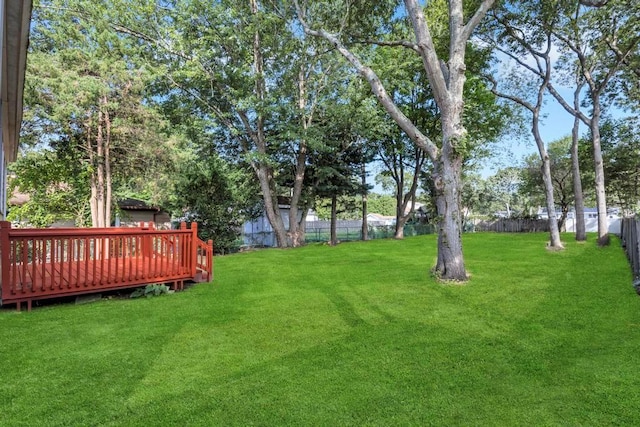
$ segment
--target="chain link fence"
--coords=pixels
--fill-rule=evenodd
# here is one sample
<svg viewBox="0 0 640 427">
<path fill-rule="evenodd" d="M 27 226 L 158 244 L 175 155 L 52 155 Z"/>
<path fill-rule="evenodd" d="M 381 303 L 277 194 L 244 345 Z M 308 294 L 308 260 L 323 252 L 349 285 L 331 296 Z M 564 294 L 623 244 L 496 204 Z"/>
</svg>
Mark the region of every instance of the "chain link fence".
<svg viewBox="0 0 640 427">
<path fill-rule="evenodd" d="M 270 231 L 265 232 L 253 233 L 244 233 L 238 241 L 238 248 L 243 247 L 274 247 L 276 242 L 274 233 Z M 305 233 L 305 243 L 326 242 L 330 241 L 330 227 L 326 226 L 307 227 Z M 362 229 L 360 225 L 354 224 L 353 225 L 341 226 L 336 227 L 337 237 L 341 242 L 362 240 Z M 393 238 L 395 234 L 395 225 L 373 225 L 368 227 L 368 240 L 376 239 Z M 435 233 L 435 227 L 429 224 L 408 224 L 404 226 L 404 233 L 405 237 L 429 234 Z"/>
</svg>

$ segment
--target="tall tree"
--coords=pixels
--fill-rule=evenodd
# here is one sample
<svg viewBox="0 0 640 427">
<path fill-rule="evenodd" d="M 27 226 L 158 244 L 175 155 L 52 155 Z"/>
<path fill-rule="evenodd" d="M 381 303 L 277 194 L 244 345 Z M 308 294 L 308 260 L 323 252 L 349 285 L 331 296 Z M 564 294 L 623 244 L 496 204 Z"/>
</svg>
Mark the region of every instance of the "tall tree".
<svg viewBox="0 0 640 427">
<path fill-rule="evenodd" d="M 168 86 L 160 87 L 159 94 L 166 103 L 189 115 L 208 121 L 210 128 L 215 128 L 217 136 L 215 143 L 219 153 L 230 159 L 241 157 L 250 164 L 259 184 L 266 215 L 274 231 L 278 247 L 299 246 L 304 240 L 304 221 L 310 193 L 304 187 L 308 154 L 313 143 L 315 112 L 328 86 L 328 77 L 334 65 L 333 55 L 320 51 L 311 43 L 301 38 L 283 4 L 256 0 L 237 2 L 226 0 L 211 2 L 200 0 L 178 0 L 170 2 L 169 7 L 149 0 L 140 3 L 130 12 L 113 16 L 119 30 L 143 42 L 151 65 L 162 68 Z M 288 225 L 279 210 L 278 199 L 285 195 L 291 199 Z"/>
<path fill-rule="evenodd" d="M 466 78 L 465 71 L 466 45 L 473 32 L 495 0 L 483 0 L 466 22 L 462 0 L 449 0 L 447 13 L 449 42 L 444 62 L 436 51 L 432 33 L 433 23 L 428 23 L 422 6 L 415 0 L 404 0 L 405 11 L 412 24 L 413 40 L 385 42 L 410 48 L 418 54 L 423 64 L 436 102 L 441 112 L 442 141 L 440 146 L 424 134 L 397 106 L 374 70 L 363 62 L 340 36 L 342 31 L 351 20 L 351 13 L 358 12 L 357 8 L 340 11 L 342 19 L 334 27 L 337 31 L 330 32 L 324 28 L 328 23 L 320 17 L 314 15 L 323 9 L 324 4 L 314 2 L 314 9 L 309 10 L 309 5 L 296 0 L 295 4 L 300 22 L 307 34 L 325 39 L 338 50 L 370 85 L 375 95 L 388 113 L 418 147 L 427 153 L 434 165 L 433 179 L 437 190 L 437 203 L 439 218 L 438 256 L 434 272 L 444 279 L 467 280 L 462 250 L 460 191 L 462 166 L 469 138 L 462 122 L 464 105 L 463 91 Z M 388 12 L 395 13 L 393 6 Z"/>
<path fill-rule="evenodd" d="M 336 226 L 338 213 L 337 209 L 339 196 L 349 196 L 353 197 L 359 194 L 363 194 L 368 188 L 366 181 L 363 185 L 360 179 L 361 166 L 364 162 L 360 141 L 360 136 L 356 129 L 355 122 L 351 120 L 352 116 L 345 113 L 351 110 L 350 106 L 335 105 L 327 113 L 325 117 L 324 130 L 325 143 L 314 151 L 311 156 L 311 165 L 314 193 L 315 197 L 322 197 L 331 199 L 331 211 L 330 244 L 334 246 L 338 243 Z"/>
<path fill-rule="evenodd" d="M 598 243 L 604 245 L 609 243 L 608 231 L 606 187 L 600 130 L 600 122 L 604 108 L 603 101 L 606 94 L 631 58 L 637 54 L 640 38 L 640 8 L 637 3 L 623 0 L 613 0 L 594 9 L 585 8 L 581 3 L 574 2 L 564 6 L 566 11 L 558 15 L 561 20 L 553 33 L 564 51 L 571 57 L 565 59 L 568 63 L 573 57 L 579 73 L 588 88 L 588 102 L 592 112 L 588 115 L 578 110 L 563 99 L 553 85 L 549 85 L 549 90 L 565 109 L 588 126 L 593 147 L 593 156 L 595 175 L 596 201 L 598 213 Z"/>
<path fill-rule="evenodd" d="M 585 212 L 584 197 L 580 162 L 579 155 L 580 131 L 580 119 L 578 115 L 574 115 L 574 121 L 571 134 L 571 164 L 575 213 L 575 237 L 577 241 L 586 241 L 586 228 L 584 212 Z M 576 112 L 580 112 L 580 95 L 585 81 L 578 76 L 574 92 L 573 107 Z"/>
<path fill-rule="evenodd" d="M 497 214 L 509 218 L 522 215 L 524 210 L 525 206 L 522 202 L 520 188 L 522 181 L 520 170 L 514 166 L 499 169 L 494 175 L 487 178 L 484 188 L 484 192 L 480 197 L 482 203 L 486 206 L 491 208 L 490 214 Z"/>
<path fill-rule="evenodd" d="M 136 165 L 136 160 L 141 158 L 141 145 L 162 141 L 167 138 L 160 131 L 162 126 L 159 119 L 148 106 L 142 102 L 147 72 L 132 61 L 132 49 L 110 26 L 106 20 L 86 20 L 85 10 L 93 10 L 96 17 L 105 6 L 82 0 L 43 0 L 34 4 L 34 21 L 27 72 L 27 87 L 25 93 L 25 123 L 26 139 L 60 150 L 74 150 L 88 173 L 92 226 L 97 227 L 111 226 L 113 180 L 136 170 L 144 170 L 144 165 Z M 128 159 L 116 162 L 117 158 Z"/>
<path fill-rule="evenodd" d="M 258 201 L 256 187 L 252 174 L 248 169 L 247 165 L 232 164 L 221 159 L 216 153 L 200 151 L 181 166 L 180 177 L 176 185 L 176 197 L 172 206 L 177 217 L 198 223 L 198 232 L 202 239 L 213 239 L 216 251 L 220 253 L 224 253 L 235 247 L 243 222 L 248 219 L 252 219 Z"/>
<path fill-rule="evenodd" d="M 520 4 L 514 10 L 514 5 L 506 3 L 498 10 L 493 11 L 492 16 L 498 24 L 493 32 L 489 31 L 485 40 L 517 64 L 517 67 L 506 80 L 511 80 L 510 87 L 516 90 L 507 91 L 498 88 L 498 83 L 495 78 L 488 76 L 493 82 L 493 93 L 520 106 L 531 112 L 531 131 L 539 153 L 541 173 L 545 192 L 545 203 L 547 208 L 550 233 L 549 246 L 554 249 L 563 249 L 556 214 L 553 180 L 551 170 L 551 160 L 540 132 L 541 111 L 544 103 L 544 97 L 550 82 L 552 69 L 551 52 L 553 46 L 551 33 L 557 13 L 553 8 L 544 8 L 536 4 L 532 6 Z M 536 81 L 529 83 L 521 74 L 522 69 L 530 71 Z M 528 21 L 532 15 L 538 26 L 533 25 Z M 532 100 L 529 93 L 536 93 Z M 518 18 L 525 16 L 524 20 Z M 524 87 L 525 91 L 519 90 Z"/>
</svg>

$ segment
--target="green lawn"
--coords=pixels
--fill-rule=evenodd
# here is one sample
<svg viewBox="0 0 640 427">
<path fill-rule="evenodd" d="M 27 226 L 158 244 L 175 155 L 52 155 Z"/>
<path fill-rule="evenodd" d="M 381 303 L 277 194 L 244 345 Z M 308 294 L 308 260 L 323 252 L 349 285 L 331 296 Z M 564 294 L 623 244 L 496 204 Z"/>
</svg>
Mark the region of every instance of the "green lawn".
<svg viewBox="0 0 640 427">
<path fill-rule="evenodd" d="M 294 250 L 266 250 L 216 258 L 215 283 L 198 285 L 182 293 L 146 299 L 104 301 L 85 305 L 60 305 L 34 309 L 31 313 L 3 309 L 0 313 L 0 425 L 178 425 L 182 426 L 277 425 L 569 425 L 573 426 L 640 425 L 640 300 L 631 286 L 631 273 L 617 239 L 609 248 L 596 248 L 593 235 L 587 244 L 577 244 L 566 234 L 567 250 L 558 254 L 546 251 L 544 234 L 477 234 L 464 236 L 466 262 L 473 279 L 465 286 L 437 284 L 428 274 L 435 258 L 435 236 L 344 244 L 334 248 L 317 244 Z"/>
</svg>

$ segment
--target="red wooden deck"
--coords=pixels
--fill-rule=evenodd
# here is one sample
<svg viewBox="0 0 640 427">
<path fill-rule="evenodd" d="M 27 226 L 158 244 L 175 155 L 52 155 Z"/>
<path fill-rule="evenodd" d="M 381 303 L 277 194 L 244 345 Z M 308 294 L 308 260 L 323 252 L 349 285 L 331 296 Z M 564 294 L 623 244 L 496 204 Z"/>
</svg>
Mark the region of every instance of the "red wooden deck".
<svg viewBox="0 0 640 427">
<path fill-rule="evenodd" d="M 176 290 L 182 289 L 185 281 L 210 281 L 213 277 L 213 246 L 211 241 L 204 243 L 197 236 L 197 226 L 194 222 L 189 230 L 183 222 L 180 230 L 156 230 L 152 227 L 87 229 L 74 228 L 56 229 L 12 229 L 9 222 L 0 222 L 0 250 L 2 287 L 1 304 L 15 303 L 19 311 L 23 301 L 30 310 L 32 300 L 88 293 L 160 283 L 171 283 Z"/>
</svg>

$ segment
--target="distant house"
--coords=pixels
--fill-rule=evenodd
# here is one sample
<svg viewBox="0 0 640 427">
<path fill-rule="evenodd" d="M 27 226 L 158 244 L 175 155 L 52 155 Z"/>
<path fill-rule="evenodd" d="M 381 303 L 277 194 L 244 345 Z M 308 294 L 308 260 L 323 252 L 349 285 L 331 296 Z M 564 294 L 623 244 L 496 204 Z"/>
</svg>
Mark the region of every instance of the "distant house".
<svg viewBox="0 0 640 427">
<path fill-rule="evenodd" d="M 387 216 L 376 213 L 369 213 L 367 216 L 367 221 L 368 225 L 373 226 L 392 226 L 396 224 L 396 216 Z"/>
<path fill-rule="evenodd" d="M 129 198 L 118 201 L 119 213 L 116 215 L 115 226 L 120 227 L 138 227 L 142 223 L 154 222 L 157 229 L 171 229 L 171 216 L 160 207 L 150 205 L 143 201 L 136 199 Z"/>
<path fill-rule="evenodd" d="M 614 234 L 620 234 L 621 218 L 620 213 L 620 209 L 616 207 L 607 209 L 608 227 L 608 232 Z M 587 232 L 598 232 L 598 215 L 597 208 L 585 207 L 584 210 L 584 215 L 585 227 Z M 571 232 L 575 231 L 575 221 L 576 215 L 574 209 L 568 212 L 565 228 L 566 232 Z M 547 208 L 542 207 L 538 209 L 538 219 L 548 219 Z M 557 210 L 556 215 L 558 219 L 561 215 L 561 211 Z"/>
<path fill-rule="evenodd" d="M 310 222 L 319 221 L 320 219 L 318 216 L 318 215 L 315 210 L 311 210 L 311 209 L 307 212 L 306 221 L 306 222 Z"/>
<path fill-rule="evenodd" d="M 16 189 L 14 189 L 7 202 L 10 212 L 12 208 L 19 207 L 29 202 L 31 198 L 29 194 L 23 193 Z M 46 226 L 49 228 L 62 228 L 75 227 L 76 225 L 74 219 L 62 219 L 58 218 L 52 223 Z M 29 218 L 13 219 L 13 227 L 18 228 L 30 228 L 34 226 L 29 222 Z"/>
</svg>

